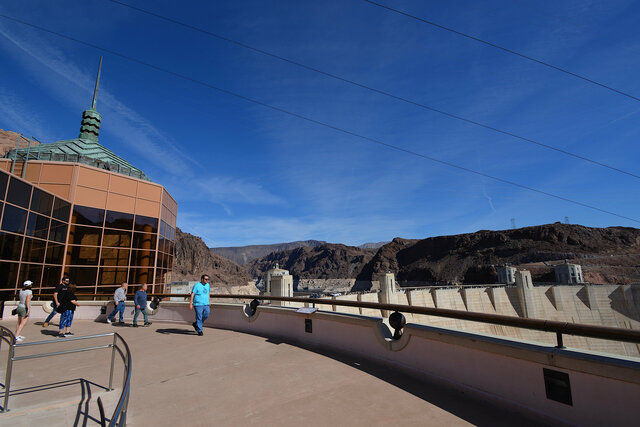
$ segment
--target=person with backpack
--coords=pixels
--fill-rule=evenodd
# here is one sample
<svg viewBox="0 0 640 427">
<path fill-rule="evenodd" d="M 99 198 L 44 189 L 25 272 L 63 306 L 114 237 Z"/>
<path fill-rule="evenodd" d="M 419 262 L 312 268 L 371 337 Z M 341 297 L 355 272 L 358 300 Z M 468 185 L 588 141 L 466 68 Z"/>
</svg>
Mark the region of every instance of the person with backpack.
<svg viewBox="0 0 640 427">
<path fill-rule="evenodd" d="M 60 299 L 62 295 L 67 289 L 69 285 L 69 281 L 70 281 L 68 276 L 64 276 L 61 282 L 55 289 L 53 295 L 53 303 L 52 307 L 53 309 L 42 325 L 43 327 L 47 327 L 54 316 L 58 313 L 57 309 L 60 304 Z"/>
<path fill-rule="evenodd" d="M 66 337 L 74 335 L 70 330 L 72 323 L 75 310 L 78 305 L 77 297 L 75 296 L 76 284 L 70 284 L 59 300 L 60 304 L 56 310 L 61 314 L 58 337 Z"/>
</svg>

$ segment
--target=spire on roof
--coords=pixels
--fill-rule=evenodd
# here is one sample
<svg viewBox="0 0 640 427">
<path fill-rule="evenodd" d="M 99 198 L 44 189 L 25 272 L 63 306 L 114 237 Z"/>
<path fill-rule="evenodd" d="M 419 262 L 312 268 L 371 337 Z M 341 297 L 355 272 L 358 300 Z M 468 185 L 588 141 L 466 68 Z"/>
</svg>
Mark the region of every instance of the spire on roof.
<svg viewBox="0 0 640 427">
<path fill-rule="evenodd" d="M 101 71 L 102 61 L 103 57 L 101 55 L 100 59 L 98 72 L 95 86 L 94 91 L 93 99 L 91 109 L 95 110 L 97 99 L 99 84 Z"/>
<path fill-rule="evenodd" d="M 100 59 L 99 68 L 95 85 L 93 99 L 91 108 L 83 112 L 79 139 L 88 140 L 98 142 L 101 120 L 102 117 L 95 109 L 97 98 L 100 76 L 101 73 L 102 57 Z"/>
</svg>

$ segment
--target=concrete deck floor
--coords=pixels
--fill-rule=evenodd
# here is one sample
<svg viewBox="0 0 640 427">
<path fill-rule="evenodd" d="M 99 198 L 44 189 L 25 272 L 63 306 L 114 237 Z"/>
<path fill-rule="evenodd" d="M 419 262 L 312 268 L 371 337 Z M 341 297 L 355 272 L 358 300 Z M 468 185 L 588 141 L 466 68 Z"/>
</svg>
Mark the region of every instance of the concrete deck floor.
<svg viewBox="0 0 640 427">
<path fill-rule="evenodd" d="M 521 415 L 435 384 L 431 384 L 371 362 L 343 355 L 315 351 L 273 339 L 225 330 L 206 328 L 204 337 L 197 336 L 189 324 L 155 323 L 149 328 L 124 327 L 86 321 L 75 321 L 72 330 L 78 336 L 118 331 L 130 346 L 133 357 L 133 374 L 128 423 L 133 426 L 199 426 L 276 425 L 280 426 L 309 425 L 313 426 L 438 425 L 540 425 Z M 8 413 L 0 414 L 0 426 L 47 425 L 51 426 L 98 425 L 99 414 L 95 400 L 102 395 L 108 417 L 115 407 L 122 383 L 123 365 L 117 361 L 114 376 L 115 391 L 106 392 L 111 350 L 84 352 L 15 362 Z M 28 342 L 51 340 L 58 327 L 54 325 L 42 329 L 41 322 L 29 324 L 22 333 Z M 17 355 L 59 350 L 89 345 L 87 341 L 20 348 Z M 0 353 L 0 379 L 4 379 L 7 348 L 4 344 Z M 0 324 L 15 329 L 14 321 L 5 318 Z M 100 338 L 90 344 L 108 343 L 110 339 Z"/>
</svg>

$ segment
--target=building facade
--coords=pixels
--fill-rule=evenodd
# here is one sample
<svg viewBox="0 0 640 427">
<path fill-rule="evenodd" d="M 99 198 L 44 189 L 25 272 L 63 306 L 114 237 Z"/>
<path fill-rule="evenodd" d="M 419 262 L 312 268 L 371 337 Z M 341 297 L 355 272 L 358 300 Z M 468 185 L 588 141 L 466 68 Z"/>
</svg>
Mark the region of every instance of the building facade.
<svg viewBox="0 0 640 427">
<path fill-rule="evenodd" d="M 174 256 L 177 203 L 162 185 L 150 182 L 145 174 L 98 143 L 101 116 L 95 110 L 98 83 L 91 109 L 84 112 L 79 139 L 10 150 L 0 162 L 0 198 L 2 206 L 0 221 L 0 290 L 11 295 L 28 279 L 34 282 L 34 291 L 49 292 L 60 282 L 62 275 L 68 275 L 80 293 L 112 293 L 120 283 L 149 284 L 152 292 L 162 292 L 166 283 L 170 282 Z"/>
</svg>

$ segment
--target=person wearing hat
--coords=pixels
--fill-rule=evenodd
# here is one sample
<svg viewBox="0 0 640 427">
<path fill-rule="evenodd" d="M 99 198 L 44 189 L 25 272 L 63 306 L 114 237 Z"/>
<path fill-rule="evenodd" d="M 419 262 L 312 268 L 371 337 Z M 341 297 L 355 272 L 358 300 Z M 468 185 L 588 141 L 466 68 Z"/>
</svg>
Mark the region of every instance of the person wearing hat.
<svg viewBox="0 0 640 427">
<path fill-rule="evenodd" d="M 30 280 L 26 280 L 23 284 L 23 289 L 19 293 L 19 303 L 17 307 L 17 316 L 18 314 L 17 328 L 15 334 L 16 338 L 16 342 L 21 342 L 26 338 L 20 335 L 22 330 L 27 323 L 30 312 L 32 295 L 32 291 L 31 289 L 33 284 Z"/>
</svg>

